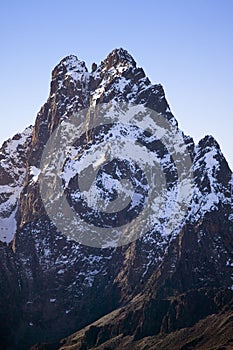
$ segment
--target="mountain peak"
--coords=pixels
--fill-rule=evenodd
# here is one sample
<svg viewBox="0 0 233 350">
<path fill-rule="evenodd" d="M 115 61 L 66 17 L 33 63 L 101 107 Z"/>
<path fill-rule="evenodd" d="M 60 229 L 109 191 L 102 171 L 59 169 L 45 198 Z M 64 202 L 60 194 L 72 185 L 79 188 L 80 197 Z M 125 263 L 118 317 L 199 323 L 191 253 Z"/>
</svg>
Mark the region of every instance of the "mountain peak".
<svg viewBox="0 0 233 350">
<path fill-rule="evenodd" d="M 52 79 L 55 79 L 62 80 L 68 75 L 69 75 L 76 74 L 74 75 L 86 73 L 88 71 L 84 61 L 79 60 L 77 56 L 73 55 L 69 55 L 62 59 L 57 66 L 53 69 L 52 74 Z"/>
<path fill-rule="evenodd" d="M 204 149 L 208 147 L 214 147 L 216 149 L 220 149 L 220 147 L 218 143 L 215 138 L 211 135 L 207 135 L 201 139 L 198 144 L 198 146 L 203 149 Z"/>
<path fill-rule="evenodd" d="M 58 65 L 59 66 L 64 66 L 66 68 L 68 72 L 71 71 L 84 70 L 86 73 L 87 69 L 84 61 L 79 60 L 77 56 L 73 55 L 69 55 L 62 59 Z"/>
<path fill-rule="evenodd" d="M 134 66 L 132 67 L 136 67 L 136 63 L 132 56 L 130 55 L 128 51 L 122 48 L 118 48 L 120 49 L 114 49 L 107 57 L 103 62 L 103 65 L 105 65 L 107 69 L 112 68 L 110 67 L 115 67 L 120 64 L 124 64 Z"/>
<path fill-rule="evenodd" d="M 204 344 L 203 329 L 197 322 L 214 313 L 216 317 L 226 310 L 232 310 L 233 300 L 232 267 L 233 225 L 232 202 L 232 174 L 218 144 L 212 136 L 205 136 L 196 147 L 190 137 L 184 136 L 171 112 L 161 85 L 153 84 L 127 51 L 121 48 L 112 51 L 100 65 L 94 64 L 89 74 L 84 62 L 72 55 L 66 57 L 53 69 L 50 95 L 39 112 L 34 126 L 4 143 L 0 151 L 0 279 L 1 283 L 0 304 L 5 306 L 0 311 L 1 349 L 10 349 L 59 349 L 60 338 L 78 329 L 83 332 L 71 339 L 72 347 L 87 349 L 141 349 L 152 336 L 154 342 L 150 349 L 169 349 L 171 337 L 163 347 L 158 339 L 185 330 L 193 337 L 192 325 L 196 322 L 200 335 L 185 344 L 181 346 L 180 339 L 186 339 L 185 333 L 174 340 L 172 348 L 183 349 Z M 205 348 L 226 349 L 227 339 L 221 328 L 224 343 L 211 345 Z M 136 106 L 136 115 L 121 108 L 121 103 Z M 163 118 L 153 118 L 153 114 L 144 115 L 149 107 Z M 165 129 L 163 115 L 171 124 L 171 128 Z M 232 338 L 232 327 L 229 327 L 229 345 Z M 45 341 L 51 344 L 34 346 Z M 174 134 L 174 145 L 169 141 Z M 62 349 L 68 348 L 62 340 Z M 93 322 L 105 315 L 104 320 Z M 90 107 L 90 111 L 79 114 Z M 189 151 L 192 163 L 188 159 Z"/>
</svg>

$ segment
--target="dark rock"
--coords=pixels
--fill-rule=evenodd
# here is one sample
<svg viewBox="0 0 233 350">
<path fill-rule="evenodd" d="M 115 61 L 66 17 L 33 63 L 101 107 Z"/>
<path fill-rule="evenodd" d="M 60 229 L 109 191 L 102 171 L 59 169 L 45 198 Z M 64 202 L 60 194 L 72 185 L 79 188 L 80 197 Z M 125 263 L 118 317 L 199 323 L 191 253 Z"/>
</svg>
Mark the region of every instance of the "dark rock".
<svg viewBox="0 0 233 350">
<path fill-rule="evenodd" d="M 179 126 L 171 112 L 162 85 L 151 85 L 142 68 L 138 68 L 132 56 L 125 49 L 116 49 L 98 66 L 93 64 L 91 73 L 87 72 L 86 64 L 73 55 L 64 58 L 53 70 L 49 98 L 37 115 L 35 126 L 5 142 L 1 148 L 0 161 L 0 186 L 9 185 L 11 192 L 2 187 L 0 198 L 0 219 L 13 217 L 16 229 L 11 232 L 11 239 L 0 244 L 1 255 L 0 268 L 0 329 L 3 349 L 27 349 L 36 344 L 32 349 L 66 349 L 65 344 L 73 346 L 77 349 L 143 349 L 147 341 L 152 350 L 156 348 L 152 338 L 161 337 L 164 348 L 167 343 L 167 333 L 171 334 L 174 344 L 180 342 L 180 349 L 190 349 L 209 340 L 210 334 L 214 332 L 213 326 L 206 335 L 199 331 L 198 324 L 214 314 L 231 324 L 229 313 L 232 308 L 233 229 L 232 210 L 232 173 L 216 141 L 208 135 L 195 146 L 192 138 L 181 134 L 192 161 L 193 177 L 193 196 L 182 225 L 165 238 L 159 230 L 153 229 L 136 241 L 121 247 L 103 249 L 87 247 L 69 239 L 59 231 L 49 219 L 41 199 L 38 181 L 34 171 L 40 167 L 41 158 L 46 142 L 62 121 L 88 106 L 111 101 L 142 104 L 162 114 L 175 129 Z M 168 163 L 163 167 L 169 191 L 177 184 L 177 173 L 174 169 L 174 162 L 170 156 Z M 89 142 L 98 142 L 109 130 L 103 128 L 95 133 L 85 132 L 82 140 L 77 141 L 76 147 L 83 142 L 83 153 Z M 125 163 L 121 170 L 125 178 L 145 184 L 141 170 L 136 167 L 130 172 Z M 169 153 L 165 146 L 158 140 L 144 144 L 162 160 Z M 195 329 L 196 338 L 191 338 L 189 330 L 186 344 L 182 339 L 173 337 L 173 332 L 180 336 L 182 328 Z M 116 199 L 117 193 L 104 187 L 100 172 L 98 185 L 106 198 Z M 115 175 L 117 165 L 112 163 L 103 169 L 111 175 Z M 75 190 L 75 176 L 70 184 L 66 191 Z M 64 339 L 62 346 L 59 341 L 77 330 L 81 332 Z M 71 159 L 64 160 L 64 168 Z M 80 234 L 85 234 L 80 227 Z M 87 124 L 92 123 L 89 117 Z M 140 195 L 144 187 L 140 187 Z M 224 329 L 228 333 L 227 325 Z"/>
</svg>

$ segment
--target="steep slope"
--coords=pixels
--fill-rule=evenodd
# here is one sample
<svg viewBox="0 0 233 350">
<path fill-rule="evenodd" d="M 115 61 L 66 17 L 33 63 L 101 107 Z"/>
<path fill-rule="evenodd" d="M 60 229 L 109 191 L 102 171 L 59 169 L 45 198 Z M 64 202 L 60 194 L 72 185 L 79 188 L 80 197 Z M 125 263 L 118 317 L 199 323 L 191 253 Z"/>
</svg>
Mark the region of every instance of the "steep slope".
<svg viewBox="0 0 233 350">
<path fill-rule="evenodd" d="M 170 347 L 180 349 L 217 349 L 221 348 L 228 349 L 232 348 L 231 326 L 233 288 L 232 284 L 233 268 L 233 244 L 232 240 L 233 224 L 232 219 L 231 172 L 220 150 L 219 146 L 212 137 L 205 137 L 196 148 L 193 165 L 195 176 L 195 186 L 193 201 L 190 206 L 187 222 L 177 236 L 170 244 L 158 269 L 152 269 L 149 279 L 139 296 L 133 299 L 125 306 L 113 312 L 96 322 L 62 341 L 62 345 L 57 345 L 56 349 L 72 348 L 85 350 L 94 348 L 101 349 L 145 349 L 166 349 Z M 220 324 L 218 329 L 216 324 Z"/>
<path fill-rule="evenodd" d="M 20 301 L 17 307 L 19 313 L 9 327 L 15 328 L 15 339 L 10 335 L 7 341 L 14 342 L 17 348 L 24 348 L 38 340 L 57 339 L 97 318 L 117 306 L 121 299 L 129 299 L 131 294 L 136 292 L 140 287 L 132 277 L 126 292 L 124 286 L 118 287 L 119 281 L 123 282 L 123 278 L 119 275 L 125 258 L 133 260 L 138 244 L 120 249 L 91 249 L 70 241 L 58 232 L 51 223 L 45 212 L 39 195 L 38 178 L 40 160 L 43 148 L 48 138 L 59 123 L 72 113 L 97 101 L 106 102 L 111 98 L 139 102 L 146 102 L 145 96 L 149 96 L 147 103 L 154 106 L 165 113 L 169 119 L 174 119 L 165 100 L 163 89 L 160 85 L 152 86 L 141 68 L 136 68 L 136 63 L 125 50 L 120 49 L 112 52 L 93 73 L 88 73 L 84 63 L 73 56 L 66 57 L 54 70 L 52 74 L 51 91 L 48 100 L 38 114 L 32 134 L 32 139 L 29 151 L 24 153 L 27 160 L 24 170 L 24 187 L 20 194 L 19 209 L 16 214 L 18 221 L 18 231 L 13 244 L 14 252 L 12 259 L 15 265 L 14 269 L 14 277 L 16 281 L 16 289 L 15 293 Z M 147 260 L 147 250 L 151 250 L 151 257 L 156 256 L 160 259 L 161 253 L 154 250 L 146 243 L 147 249 L 143 254 Z M 7 310 L 8 314 L 14 314 L 15 305 L 13 296 Z M 2 329 L 6 329 L 5 324 L 6 311 L 2 311 L 1 320 Z M 3 304 L 7 298 L 5 289 L 0 296 Z M 138 271 L 137 280 L 143 275 L 143 271 Z M 11 253 L 11 249 L 6 248 L 7 254 Z M 97 301 L 93 305 L 92 297 Z M 7 280 L 9 274 L 6 270 Z"/>
<path fill-rule="evenodd" d="M 22 190 L 26 174 L 26 168 L 27 156 L 30 149 L 32 129 L 32 127 L 28 127 L 22 134 L 18 134 L 4 143 L 0 151 L 0 240 L 7 243 L 12 242 L 17 226 L 15 215 L 17 210 L 20 194 Z"/>
<path fill-rule="evenodd" d="M 117 336 L 113 335 L 108 341 L 100 338 L 104 335 L 99 332 L 99 324 L 97 323 L 93 324 L 89 329 L 85 329 L 63 340 L 59 346 L 59 344 L 35 346 L 31 349 L 38 350 L 43 350 L 56 349 L 65 350 L 92 349 L 103 350 L 107 349 L 126 350 L 124 349 L 135 350 L 145 349 L 152 350 L 166 350 L 171 348 L 175 350 L 189 350 L 193 349 L 200 350 L 216 350 L 218 349 L 231 350 L 233 345 L 232 332 L 233 323 L 232 316 L 232 311 L 228 311 L 217 314 L 213 314 L 198 322 L 194 326 L 187 328 L 183 328 L 178 331 L 169 333 L 162 333 L 156 336 L 145 337 L 140 340 L 135 340 L 133 336 L 124 336 L 124 332 Z M 92 348 L 92 344 L 96 342 L 100 344 Z"/>
<path fill-rule="evenodd" d="M 0 270 L 2 285 L 0 292 L 0 324 L 2 332 L 2 348 L 29 349 L 32 344 L 44 342 L 54 342 L 110 313 L 99 327 L 102 333 L 102 343 L 121 334 L 139 339 L 159 333 L 161 329 L 167 333 L 186 326 L 192 326 L 202 318 L 213 312 L 220 312 L 224 306 L 230 303 L 232 292 L 233 245 L 232 232 L 233 221 L 232 212 L 232 174 L 218 144 L 212 137 L 208 136 L 195 146 L 192 139 L 183 135 L 167 103 L 162 86 L 152 84 L 126 50 L 113 50 L 99 66 L 94 65 L 90 73 L 84 63 L 74 56 L 68 56 L 59 63 L 52 72 L 51 90 L 48 100 L 37 115 L 35 126 L 3 146 L 1 165 L 2 203 L 0 216 L 11 220 L 11 234 L 0 240 L 11 245 L 1 244 L 2 254 Z M 172 215 L 172 202 L 177 184 L 174 162 L 161 145 L 151 140 L 146 144 L 152 152 L 157 151 L 156 156 L 169 184 L 167 193 L 169 200 L 161 222 L 135 241 L 119 247 L 100 248 L 83 245 L 61 233 L 48 216 L 41 198 L 40 187 L 41 159 L 46 143 L 59 125 L 63 125 L 74 113 L 90 106 L 95 107 L 102 103 L 116 106 L 123 102 L 149 108 L 161 114 L 166 122 L 177 132 L 192 161 L 193 184 L 190 203 L 189 192 L 183 199 L 188 207 L 181 222 L 174 220 L 174 229 L 169 234 L 164 234 L 164 224 Z M 91 137 L 87 131 L 81 145 L 74 145 L 72 151 L 75 155 L 72 159 L 68 156 L 63 159 L 62 177 L 67 178 L 71 164 L 78 164 L 77 153 L 85 154 L 86 145 L 97 145 L 100 133 Z M 208 305 L 203 313 L 197 313 L 194 319 L 189 307 L 194 298 L 197 306 L 208 301 Z M 91 126 L 92 119 L 87 115 L 86 130 Z M 104 129 L 102 134 L 109 136 L 114 129 Z M 10 200 L 9 211 L 5 211 L 6 200 Z M 85 236 L 85 231 L 80 225 L 79 232 Z M 217 295 L 222 302 L 214 302 Z M 91 347 L 96 345 L 96 339 L 92 341 Z M 129 139 L 136 131 L 128 133 Z M 114 166 L 109 174 L 114 176 Z M 104 191 L 110 196 L 115 193 Z M 183 306 L 183 311 L 175 312 Z M 89 331 L 95 333 L 95 327 Z"/>
</svg>

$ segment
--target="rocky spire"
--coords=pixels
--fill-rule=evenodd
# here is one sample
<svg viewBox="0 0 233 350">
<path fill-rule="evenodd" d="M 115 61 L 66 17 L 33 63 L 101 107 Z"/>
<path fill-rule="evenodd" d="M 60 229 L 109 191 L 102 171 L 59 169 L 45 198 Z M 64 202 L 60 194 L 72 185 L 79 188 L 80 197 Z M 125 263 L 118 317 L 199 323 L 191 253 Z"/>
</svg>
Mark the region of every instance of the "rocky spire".
<svg viewBox="0 0 233 350">
<path fill-rule="evenodd" d="M 82 245 L 61 234 L 47 216 L 41 200 L 38 180 L 41 155 L 49 137 L 63 119 L 95 103 L 118 101 L 143 105 L 163 114 L 180 131 L 167 103 L 163 88 L 160 84 L 153 85 L 126 50 L 120 48 L 112 51 L 102 63 L 93 66 L 92 72 L 88 72 L 85 63 L 73 55 L 65 57 L 52 71 L 51 91 L 48 99 L 38 114 L 31 138 L 31 128 L 5 143 L 0 151 L 0 222 L 9 228 L 8 218 L 17 230 L 14 241 L 14 253 L 4 242 L 9 243 L 13 233 L 8 240 L 0 233 L 1 262 L 0 267 L 1 284 L 0 303 L 3 307 L 0 316 L 0 329 L 4 344 L 3 348 L 14 348 L 17 341 L 17 348 L 28 349 L 35 343 L 58 341 L 62 337 L 85 326 L 114 309 L 121 315 L 112 328 L 107 325 L 103 333 L 97 336 L 96 328 L 91 328 L 87 344 L 91 346 L 97 341 L 105 341 L 109 338 L 124 334 L 136 337 L 157 334 L 162 330 L 169 331 L 185 327 L 193 321 L 194 312 L 196 321 L 217 309 L 205 308 L 205 315 L 199 305 L 209 304 L 206 292 L 210 295 L 211 303 L 224 298 L 217 297 L 215 289 L 225 288 L 231 293 L 232 287 L 232 238 L 233 226 L 230 189 L 232 174 L 218 144 L 211 136 L 206 136 L 195 148 L 191 138 L 183 137 L 192 155 L 194 183 L 193 197 L 184 220 L 171 237 L 162 235 L 164 221 L 171 211 L 176 192 L 173 185 L 169 188 L 171 203 L 170 209 L 165 212 L 160 224 L 134 242 L 117 249 L 99 249 Z M 62 161 L 62 172 L 74 177 L 75 173 L 69 171 L 69 164 L 77 159 L 72 156 Z M 174 168 L 171 158 L 163 155 L 160 165 L 166 165 L 167 172 Z M 101 189 L 107 188 L 112 176 L 104 184 L 102 175 Z M 124 305 L 125 314 L 122 318 L 120 307 Z M 183 323 L 184 310 L 182 300 L 185 300 L 185 322 Z M 79 226 L 81 234 L 85 235 L 86 231 Z M 56 188 L 56 180 L 50 188 Z M 107 323 L 114 318 L 106 317 Z M 198 301 L 193 308 L 193 300 Z"/>
</svg>

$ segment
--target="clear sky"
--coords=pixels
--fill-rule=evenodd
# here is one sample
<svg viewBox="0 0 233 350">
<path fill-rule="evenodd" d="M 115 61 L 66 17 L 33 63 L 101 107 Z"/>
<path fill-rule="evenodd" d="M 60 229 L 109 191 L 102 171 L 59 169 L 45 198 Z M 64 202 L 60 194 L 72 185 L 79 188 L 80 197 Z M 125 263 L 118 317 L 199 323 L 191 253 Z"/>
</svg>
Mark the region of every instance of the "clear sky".
<svg viewBox="0 0 233 350">
<path fill-rule="evenodd" d="M 48 96 L 52 68 L 66 55 L 75 54 L 90 67 L 92 61 L 98 63 L 105 58 L 107 54 L 115 48 L 123 47 L 133 55 L 139 66 L 142 66 L 153 83 L 161 83 L 164 87 L 169 104 L 183 131 L 192 136 L 197 141 L 206 134 L 212 134 L 220 144 L 224 154 L 233 169 L 233 117 L 232 113 L 233 89 L 233 0 L 119 0 L 115 1 L 43 0 L 0 1 L 1 20 L 0 25 L 1 53 L 0 60 L 1 79 L 0 90 L 0 143 L 34 122 L 37 113 Z"/>
</svg>

